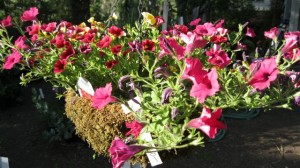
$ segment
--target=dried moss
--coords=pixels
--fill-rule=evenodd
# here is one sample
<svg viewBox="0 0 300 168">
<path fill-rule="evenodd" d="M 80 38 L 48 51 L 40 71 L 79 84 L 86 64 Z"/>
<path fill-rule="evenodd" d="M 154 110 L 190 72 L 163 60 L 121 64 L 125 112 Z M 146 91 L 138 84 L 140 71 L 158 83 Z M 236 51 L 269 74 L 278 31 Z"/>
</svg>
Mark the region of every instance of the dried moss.
<svg viewBox="0 0 300 168">
<path fill-rule="evenodd" d="M 117 103 L 107 105 L 104 109 L 100 110 L 96 109 L 92 107 L 91 100 L 84 98 L 79 97 L 73 90 L 68 90 L 65 96 L 66 105 L 65 106 L 66 116 L 75 124 L 76 130 L 76 134 L 78 135 L 90 145 L 92 149 L 100 155 L 109 156 L 109 148 L 113 139 L 117 136 L 124 139 L 126 130 L 125 123 L 127 121 L 131 122 L 134 118 L 134 116 L 130 114 L 127 115 L 122 111 L 121 104 Z M 139 162 L 145 165 L 147 162 L 146 156 L 131 157 L 131 162 L 134 163 Z"/>
</svg>

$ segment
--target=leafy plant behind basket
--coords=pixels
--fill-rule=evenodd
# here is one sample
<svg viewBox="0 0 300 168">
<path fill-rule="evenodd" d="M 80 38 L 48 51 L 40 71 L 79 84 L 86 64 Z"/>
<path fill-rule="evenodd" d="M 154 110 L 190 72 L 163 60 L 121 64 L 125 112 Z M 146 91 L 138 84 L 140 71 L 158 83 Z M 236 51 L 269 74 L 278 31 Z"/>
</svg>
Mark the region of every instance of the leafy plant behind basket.
<svg viewBox="0 0 300 168">
<path fill-rule="evenodd" d="M 45 131 L 43 133 L 48 140 L 49 138 L 49 141 L 58 141 L 67 140 L 72 138 L 75 130 L 73 123 L 64 115 L 64 107 L 60 104 L 59 100 L 54 101 L 56 102 L 51 102 L 51 106 L 49 106 L 47 100 L 45 100 L 41 94 L 42 93 L 38 93 L 37 89 L 33 88 L 32 90 L 33 96 L 32 95 L 32 100 L 37 110 L 42 114 L 44 119 L 47 123 L 47 127 Z"/>
</svg>

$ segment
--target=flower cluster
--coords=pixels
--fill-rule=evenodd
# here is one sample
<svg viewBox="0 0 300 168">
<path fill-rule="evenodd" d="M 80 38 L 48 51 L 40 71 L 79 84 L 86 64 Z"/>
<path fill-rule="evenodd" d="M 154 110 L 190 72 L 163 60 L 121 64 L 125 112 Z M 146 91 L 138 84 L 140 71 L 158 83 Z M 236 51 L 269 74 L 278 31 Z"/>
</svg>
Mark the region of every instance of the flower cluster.
<svg viewBox="0 0 300 168">
<path fill-rule="evenodd" d="M 42 78 L 56 86 L 76 89 L 78 77 L 83 77 L 89 80 L 96 89 L 94 94 L 87 96 L 92 102 L 93 107 L 101 110 L 110 103 L 121 102 L 134 115 L 135 120 L 125 124 L 128 129 L 125 135 L 129 138 L 122 140 L 116 136 L 109 150 L 114 167 L 121 167 L 125 161 L 134 155 L 144 154 L 154 149 L 158 151 L 203 145 L 205 138 L 214 139 L 220 129 L 227 129 L 226 125 L 221 120 L 223 113 L 230 109 L 285 108 L 290 108 L 294 99 L 299 100 L 299 73 L 297 67 L 300 57 L 299 40 L 300 32 L 285 32 L 283 40 L 278 39 L 279 29 L 275 27 L 264 33 L 266 40 L 273 44 L 264 55 L 256 51 L 248 50 L 245 42 L 255 37 L 255 33 L 247 24 L 239 25 L 237 32 L 228 30 L 224 26 L 224 19 L 214 23 L 202 23 L 200 18 L 190 22 L 189 26 L 183 25 L 175 25 L 167 30 L 159 32 L 159 28 L 164 19 L 146 12 L 142 12 L 143 20 L 134 27 L 126 26 L 122 28 L 108 25 L 112 22 L 97 22 L 92 18 L 88 20 L 90 27 L 86 24 L 74 25 L 66 21 L 46 23 L 39 22 L 37 18 L 38 8 L 30 8 L 21 15 L 22 22 L 31 22 L 31 25 L 26 27 L 26 31 L 13 42 L 7 31 L 13 24 L 10 16 L 2 20 L 0 25 L 1 49 L 3 68 L 5 70 L 15 67 L 22 69 L 24 73 L 21 77 L 23 84 Z M 148 141 L 143 138 L 144 133 L 150 133 L 153 141 Z"/>
</svg>

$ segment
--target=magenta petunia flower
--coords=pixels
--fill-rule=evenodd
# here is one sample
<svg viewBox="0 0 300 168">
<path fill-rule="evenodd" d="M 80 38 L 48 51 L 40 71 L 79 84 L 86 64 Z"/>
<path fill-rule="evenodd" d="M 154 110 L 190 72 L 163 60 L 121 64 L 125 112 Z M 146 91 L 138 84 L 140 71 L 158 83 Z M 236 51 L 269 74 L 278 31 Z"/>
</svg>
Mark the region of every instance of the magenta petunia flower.
<svg viewBox="0 0 300 168">
<path fill-rule="evenodd" d="M 204 39 L 200 36 L 199 37 L 196 33 L 192 32 L 188 32 L 187 34 L 181 33 L 180 36 L 181 40 L 185 42 L 187 44 L 185 52 L 187 53 L 191 53 L 192 52 L 197 48 L 201 48 L 205 46 L 208 42 L 208 41 Z"/>
<path fill-rule="evenodd" d="M 19 37 L 18 38 L 14 43 L 15 45 L 18 49 L 24 49 L 25 50 L 29 47 L 25 44 L 26 38 L 26 36 L 21 36 Z"/>
<path fill-rule="evenodd" d="M 87 54 L 92 51 L 92 50 L 89 43 L 81 45 L 80 45 L 79 49 L 81 53 L 86 54 Z"/>
<path fill-rule="evenodd" d="M 103 49 L 104 48 L 108 47 L 110 44 L 112 40 L 110 36 L 107 35 L 103 37 L 96 45 L 98 47 Z"/>
<path fill-rule="evenodd" d="M 255 31 L 251 28 L 247 27 L 247 31 L 245 35 L 250 37 L 254 37 L 257 35 L 253 32 Z"/>
<path fill-rule="evenodd" d="M 4 61 L 3 69 L 11 69 L 15 64 L 20 62 L 22 57 L 20 53 L 17 51 L 13 51 L 13 53 L 5 58 L 5 63 Z"/>
<path fill-rule="evenodd" d="M 220 89 L 220 86 L 217 79 L 218 79 L 218 75 L 215 68 L 212 68 L 210 72 L 200 80 L 199 81 L 198 83 L 194 83 L 190 91 L 190 96 L 195 98 L 197 99 L 199 103 L 204 103 L 205 100 L 207 96 L 212 96 L 216 94 Z"/>
<path fill-rule="evenodd" d="M 7 27 L 12 26 L 12 20 L 11 16 L 8 15 L 6 18 L 1 21 L 1 25 L 4 27 Z"/>
<path fill-rule="evenodd" d="M 63 59 L 62 61 L 61 59 L 57 61 L 54 65 L 54 72 L 55 74 L 59 74 L 63 72 L 65 69 L 67 65 L 67 60 Z"/>
<path fill-rule="evenodd" d="M 163 18 L 164 17 L 159 16 L 155 16 L 156 24 L 156 26 L 160 26 L 161 24 L 165 22 Z"/>
<path fill-rule="evenodd" d="M 291 32 L 285 33 L 284 37 L 285 39 L 285 44 L 281 51 L 282 54 L 284 54 L 294 49 L 295 47 L 296 49 L 299 45 L 298 44 L 298 40 L 300 37 L 300 32 L 298 31 L 296 32 Z"/>
<path fill-rule="evenodd" d="M 186 66 L 184 71 L 181 77 L 183 79 L 188 79 L 192 81 L 195 84 L 199 83 L 204 77 L 207 73 L 208 72 L 203 69 L 203 66 L 201 62 L 198 58 L 188 57 L 185 61 Z"/>
<path fill-rule="evenodd" d="M 264 33 L 264 36 L 268 38 L 273 39 L 277 38 L 277 36 L 279 33 L 279 31 L 277 27 L 275 27 L 271 28 L 269 31 L 265 31 Z"/>
<path fill-rule="evenodd" d="M 269 87 L 271 82 L 276 80 L 277 76 L 279 72 L 277 68 L 277 66 L 276 61 L 274 57 L 270 58 L 268 58 L 259 63 L 252 63 L 250 66 L 250 70 L 253 74 L 252 73 L 252 78 L 249 82 L 249 85 L 259 90 L 262 90 L 268 87 Z M 257 72 L 252 72 L 255 70 Z M 257 70 L 257 66 L 259 67 Z M 261 65 L 258 65 L 259 64 Z"/>
<path fill-rule="evenodd" d="M 144 125 L 140 123 L 135 120 L 130 123 L 128 122 L 125 123 L 127 128 L 130 128 L 130 131 L 129 131 L 125 134 L 126 136 L 130 135 L 130 134 L 135 136 L 137 139 L 139 135 L 144 126 Z"/>
<path fill-rule="evenodd" d="M 204 107 L 202 111 L 201 116 L 198 118 L 193 119 L 189 122 L 187 126 L 191 128 L 194 128 L 199 129 L 208 136 L 208 137 L 213 139 L 217 133 L 218 129 L 226 129 L 227 127 L 225 124 L 220 121 L 219 120 L 222 114 L 222 109 L 219 108 L 212 112 L 211 111 L 209 108 L 205 107 Z"/>
<path fill-rule="evenodd" d="M 221 69 L 225 67 L 230 64 L 231 60 L 228 56 L 228 55 L 223 49 L 222 51 L 220 45 L 215 44 L 213 48 L 211 48 L 208 52 L 207 50 L 206 54 L 209 58 L 208 61 L 209 63 L 218 67 Z"/>
<path fill-rule="evenodd" d="M 194 31 L 197 34 L 201 36 L 203 35 L 206 36 L 210 36 L 214 35 L 217 31 L 216 27 L 211 23 L 205 23 L 202 25 L 197 25 Z"/>
<path fill-rule="evenodd" d="M 117 137 L 113 140 L 113 141 L 109 149 L 109 151 L 111 159 L 113 166 L 113 168 L 121 168 L 126 161 L 134 155 L 144 149 L 145 148 L 141 146 L 131 145 L 129 146 L 125 144 L 122 140 Z"/>
<path fill-rule="evenodd" d="M 24 12 L 22 16 L 21 15 L 21 20 L 24 21 L 37 21 L 37 18 L 36 17 L 39 13 L 38 9 L 35 7 L 31 7 L 29 10 L 25 11 Z"/>
<path fill-rule="evenodd" d="M 86 43 L 90 43 L 93 42 L 95 35 L 95 33 L 94 33 L 89 32 L 85 34 L 83 39 L 81 41 Z"/>
<path fill-rule="evenodd" d="M 97 89 L 96 90 L 92 100 L 92 106 L 100 110 L 102 109 L 108 104 L 112 102 L 116 102 L 118 100 L 115 97 L 111 96 L 112 88 L 112 87 L 111 83 L 107 83 L 105 87 L 101 87 Z"/>
</svg>

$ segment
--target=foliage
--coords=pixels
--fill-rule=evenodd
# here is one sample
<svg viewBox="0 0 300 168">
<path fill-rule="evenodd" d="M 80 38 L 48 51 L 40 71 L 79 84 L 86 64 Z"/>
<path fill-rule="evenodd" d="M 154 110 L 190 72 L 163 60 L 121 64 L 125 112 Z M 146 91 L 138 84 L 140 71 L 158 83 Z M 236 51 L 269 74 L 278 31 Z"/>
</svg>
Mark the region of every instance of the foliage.
<svg viewBox="0 0 300 168">
<path fill-rule="evenodd" d="M 46 138 L 50 141 L 59 141 L 71 139 L 73 135 L 75 130 L 74 125 L 64 114 L 64 108 L 60 108 L 59 104 L 60 104 L 58 101 L 49 103 L 51 104 L 49 107 L 49 104 L 42 95 L 44 93 L 38 93 L 37 89 L 33 88 L 32 91 L 33 94 L 32 99 L 36 109 L 42 114 L 44 119 L 47 124 L 47 129 L 43 132 Z"/>
<path fill-rule="evenodd" d="M 219 130 L 228 128 L 220 119 L 223 113 L 230 109 L 285 108 L 290 108 L 291 102 L 295 97 L 299 97 L 299 73 L 296 67 L 300 58 L 299 40 L 300 32 L 293 32 L 285 33 L 284 41 L 278 40 L 279 30 L 275 27 L 263 33 L 271 45 L 268 51 L 248 50 L 247 46 L 256 33 L 246 24 L 239 24 L 236 30 L 229 30 L 224 26 L 226 22 L 222 19 L 214 23 L 208 22 L 201 24 L 199 18 L 189 23 L 190 28 L 184 25 L 174 25 L 171 29 L 160 32 L 159 28 L 163 21 L 161 17 L 153 15 L 147 12 L 142 13 L 143 19 L 136 22 L 134 26 L 127 25 L 121 28 L 112 24 L 116 17 L 111 16 L 107 21 L 99 22 L 92 18 L 88 20 L 90 27 L 83 23 L 78 25 L 63 21 L 58 23 L 52 22 L 43 24 L 37 20 L 38 8 L 31 8 L 24 12 L 21 18 L 24 22 L 32 22 L 23 35 L 13 42 L 7 31 L 11 24 L 9 17 L 2 19 L 0 33 L 2 43 L 3 69 L 19 68 L 25 72 L 21 77 L 22 85 L 41 78 L 53 84 L 68 89 L 79 90 L 83 98 L 90 102 L 86 108 L 97 109 L 99 113 L 93 111 L 91 115 L 101 115 L 114 104 L 122 103 L 124 111 L 130 112 L 134 117 L 134 121 L 119 118 L 120 121 L 116 119 L 102 116 L 92 118 L 105 120 L 105 125 L 103 129 L 108 130 L 116 126 L 120 129 L 124 124 L 129 129 L 127 133 L 122 132 L 120 137 L 115 137 L 109 150 L 115 168 L 120 166 L 129 158 L 134 155 L 142 155 L 155 149 L 158 151 L 185 148 L 189 146 L 203 146 L 205 139 L 214 139 Z M 96 91 L 88 91 L 78 86 L 77 82 L 80 77 L 88 79 Z M 148 132 L 152 137 L 152 142 L 144 138 Z M 69 107 L 77 99 L 68 98 Z M 78 108 L 74 109 L 85 112 L 94 110 L 85 110 Z M 114 108 L 119 113 L 121 108 Z M 106 138 L 110 142 L 112 138 Z"/>
</svg>

